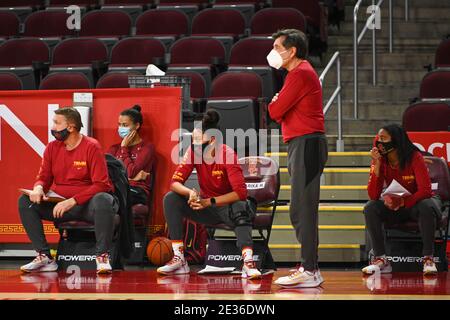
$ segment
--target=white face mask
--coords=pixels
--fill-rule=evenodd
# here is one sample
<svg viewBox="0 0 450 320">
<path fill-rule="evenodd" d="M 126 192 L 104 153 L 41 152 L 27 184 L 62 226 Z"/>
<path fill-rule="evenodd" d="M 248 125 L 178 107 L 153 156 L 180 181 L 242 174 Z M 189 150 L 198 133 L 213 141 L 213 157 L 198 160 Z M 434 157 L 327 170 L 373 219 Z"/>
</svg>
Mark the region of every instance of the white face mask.
<svg viewBox="0 0 450 320">
<path fill-rule="evenodd" d="M 269 65 L 274 68 L 276 69 L 280 69 L 283 63 L 283 58 L 281 57 L 281 53 L 283 53 L 287 51 L 288 50 L 282 51 L 284 52 L 279 53 L 274 49 L 272 49 L 270 53 L 267 56 L 267 60 Z"/>
</svg>

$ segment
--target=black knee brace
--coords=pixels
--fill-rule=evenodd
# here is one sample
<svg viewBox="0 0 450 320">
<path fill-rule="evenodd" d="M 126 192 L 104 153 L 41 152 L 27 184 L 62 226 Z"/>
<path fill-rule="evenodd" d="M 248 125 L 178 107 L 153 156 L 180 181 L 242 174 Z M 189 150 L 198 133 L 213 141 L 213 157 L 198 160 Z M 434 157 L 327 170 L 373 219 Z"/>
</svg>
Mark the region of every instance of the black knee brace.
<svg viewBox="0 0 450 320">
<path fill-rule="evenodd" d="M 253 225 L 253 221 L 256 215 L 256 202 L 250 198 L 245 201 L 239 201 L 232 203 L 229 207 L 229 215 L 230 219 L 234 224 L 236 226 L 244 226 Z"/>
</svg>

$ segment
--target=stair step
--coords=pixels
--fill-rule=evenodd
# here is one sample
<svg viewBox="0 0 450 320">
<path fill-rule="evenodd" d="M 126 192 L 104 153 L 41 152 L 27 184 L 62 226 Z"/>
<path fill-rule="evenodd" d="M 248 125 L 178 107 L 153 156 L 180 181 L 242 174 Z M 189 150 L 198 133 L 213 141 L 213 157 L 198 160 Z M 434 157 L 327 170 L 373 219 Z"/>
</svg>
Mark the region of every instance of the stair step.
<svg viewBox="0 0 450 320">
<path fill-rule="evenodd" d="M 367 259 L 364 254 L 363 246 L 359 244 L 319 244 L 318 254 L 319 258 L 319 262 L 355 262 L 366 261 Z M 297 263 L 301 257 L 301 245 L 297 244 L 273 244 L 269 243 L 270 250 L 275 261 L 280 262 L 288 262 Z"/>
<path fill-rule="evenodd" d="M 408 99 L 397 101 L 400 103 L 387 103 L 359 101 L 358 108 L 358 119 L 366 119 L 381 120 L 386 119 L 386 115 L 388 115 L 394 119 L 401 119 L 405 110 L 406 110 L 409 104 Z M 342 104 L 342 117 L 348 119 L 353 117 L 354 112 L 353 99 L 349 100 L 344 100 Z M 328 111 L 324 118 L 327 120 L 337 120 L 337 105 L 335 102 Z M 390 89 L 386 91 L 388 95 L 395 92 L 394 87 L 389 87 Z M 359 89 L 359 93 L 360 97 L 365 95 L 367 91 Z M 381 95 L 376 95 L 374 92 L 373 97 L 380 99 Z M 374 88 L 374 90 L 381 94 L 382 90 Z M 374 134 L 371 136 L 373 139 Z"/>
<path fill-rule="evenodd" d="M 373 120 L 369 119 L 349 119 L 344 117 L 342 123 L 343 134 L 371 134 L 375 135 L 379 130 L 382 127 L 388 124 L 393 123 L 401 124 L 401 118 L 396 118 L 386 115 L 386 119 L 382 120 L 382 119 Z M 325 124 L 325 128 L 326 132 L 333 133 L 337 133 L 337 120 L 330 120 L 326 119 Z"/>
<path fill-rule="evenodd" d="M 394 114 L 397 118 L 402 116 L 403 112 L 409 104 L 409 101 L 413 98 L 419 95 L 420 87 L 420 80 L 415 83 L 406 83 L 399 88 L 392 84 L 378 84 L 374 86 L 371 84 L 360 82 L 358 88 L 359 109 L 361 110 L 362 114 L 366 114 L 372 118 L 377 117 L 381 120 L 380 116 L 390 114 L 382 112 L 377 108 L 384 109 L 389 108 L 388 105 L 392 106 L 390 111 L 395 113 Z M 343 104 L 351 104 L 351 108 L 347 110 L 352 113 L 344 113 L 344 116 L 349 117 L 353 117 L 353 102 L 354 96 L 353 91 L 353 84 L 347 83 L 341 83 L 341 100 Z M 325 106 L 336 89 L 333 84 L 326 84 L 323 89 L 323 105 Z M 337 111 L 337 108 L 332 107 L 328 112 L 327 115 L 333 110 Z M 337 104 L 337 99 L 332 103 Z M 365 117 L 361 115 L 363 119 Z"/>
<path fill-rule="evenodd" d="M 368 201 L 367 185 L 320 185 L 320 201 L 334 201 L 338 200 L 343 201 Z M 291 201 L 291 185 L 280 185 L 279 200 L 284 201 Z"/>
<path fill-rule="evenodd" d="M 435 51 L 437 47 L 441 42 L 441 38 L 425 38 L 411 39 L 395 38 L 394 47 L 394 51 L 400 51 L 407 50 L 411 52 L 430 52 Z M 328 46 L 334 51 L 353 52 L 353 37 L 329 36 L 328 39 Z M 368 34 L 361 40 L 358 51 L 366 53 L 372 51 L 372 41 L 370 36 Z M 384 37 L 377 37 L 377 52 L 387 52 L 389 44 L 388 38 Z"/>
<path fill-rule="evenodd" d="M 378 65 L 377 72 L 377 80 L 378 84 L 386 84 L 397 85 L 397 89 L 399 89 L 398 84 L 400 83 L 404 84 L 417 85 L 428 72 L 423 66 L 410 66 L 409 68 L 401 67 L 403 68 L 393 67 L 386 67 Z M 358 80 L 360 84 L 364 83 L 368 84 L 372 84 L 372 79 L 373 75 L 372 66 L 360 65 L 358 69 Z M 353 65 L 349 66 L 345 66 L 341 67 L 341 81 L 346 85 L 352 87 L 354 79 Z M 336 69 L 332 68 L 328 73 L 326 77 L 326 84 L 329 85 L 336 84 Z M 317 69 L 317 73 L 320 75 L 322 73 L 322 69 Z"/>
<path fill-rule="evenodd" d="M 326 167 L 366 167 L 370 166 L 370 152 L 329 152 Z M 273 159 L 282 167 L 287 167 L 287 152 L 269 152 L 264 155 Z"/>
<path fill-rule="evenodd" d="M 365 224 L 365 221 L 363 213 L 363 205 L 343 206 L 339 205 L 333 206 L 324 206 L 320 203 L 319 208 L 319 224 L 325 228 L 329 226 L 336 228 L 343 226 L 360 226 Z M 273 226 L 278 225 L 284 226 L 285 225 L 291 225 L 291 222 L 289 212 L 290 205 L 284 205 L 282 206 L 277 206 L 274 216 Z M 273 212 L 273 207 L 269 208 L 258 208 L 258 213 L 265 214 Z"/>
<path fill-rule="evenodd" d="M 363 184 L 367 183 L 370 169 L 368 168 L 325 168 L 324 173 L 321 179 L 322 184 L 329 185 L 346 185 L 351 184 L 356 185 Z M 290 184 L 290 178 L 287 168 L 280 168 L 280 180 L 281 184 Z"/>
<path fill-rule="evenodd" d="M 391 53 L 387 52 L 377 52 L 377 61 L 379 66 L 382 67 L 409 68 L 413 66 L 421 67 L 429 64 L 434 63 L 434 53 L 419 53 L 413 54 L 401 52 L 395 52 Z M 364 54 L 358 56 L 358 62 L 360 66 L 367 66 L 371 67 L 372 63 L 372 54 Z M 340 54 L 341 62 L 341 66 L 353 66 L 353 54 L 347 53 Z M 334 51 L 328 50 L 328 51 L 324 58 L 324 61 L 328 62 L 334 53 Z"/>
</svg>

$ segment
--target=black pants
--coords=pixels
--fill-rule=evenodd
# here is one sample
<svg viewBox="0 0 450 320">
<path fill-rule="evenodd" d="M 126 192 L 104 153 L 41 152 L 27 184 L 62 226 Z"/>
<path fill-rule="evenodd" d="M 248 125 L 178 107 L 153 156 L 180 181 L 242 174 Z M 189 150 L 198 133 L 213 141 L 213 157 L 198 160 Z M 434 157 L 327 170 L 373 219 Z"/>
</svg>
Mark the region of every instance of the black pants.
<svg viewBox="0 0 450 320">
<path fill-rule="evenodd" d="M 288 169 L 291 180 L 290 218 L 295 231 L 297 239 L 302 246 L 301 253 L 301 258 L 302 264 L 306 271 L 310 271 L 318 269 L 318 247 L 319 243 L 318 222 L 318 214 L 320 195 L 320 178 L 325 166 L 328 157 L 327 140 L 324 134 L 315 133 L 297 137 L 289 141 L 288 150 Z"/>
<path fill-rule="evenodd" d="M 252 247 L 252 226 L 248 225 L 235 226 L 229 216 L 229 206 L 211 207 L 198 211 L 191 209 L 187 202 L 187 198 L 174 192 L 168 192 L 164 198 L 164 213 L 167 224 L 168 225 L 169 235 L 172 240 L 183 240 L 183 218 L 189 218 L 189 219 L 202 224 L 211 225 L 223 223 L 233 228 L 237 238 L 237 246 L 241 249 L 247 246 Z M 246 206 L 246 201 L 238 201 L 230 205 L 232 206 Z"/>
<path fill-rule="evenodd" d="M 130 185 L 131 204 L 132 206 L 136 204 L 142 204 L 147 205 L 148 203 L 148 197 L 146 193 L 143 188 L 133 186 L 131 187 Z"/>
<path fill-rule="evenodd" d="M 76 220 L 91 222 L 95 223 L 96 249 L 96 254 L 110 253 L 112 243 L 114 223 L 114 216 L 118 211 L 119 206 L 113 195 L 106 193 L 98 193 L 88 202 L 84 205 L 80 206 L 78 205 L 67 212 L 56 222 L 62 222 Z M 42 202 L 39 204 L 32 203 L 27 195 L 23 195 L 18 199 L 20 217 L 27 234 L 31 241 L 34 249 L 38 252 L 50 255 L 50 249 L 46 240 L 43 228 L 42 220 L 54 221 L 56 220 L 53 216 L 53 209 L 56 204 L 49 202 Z"/>
<path fill-rule="evenodd" d="M 385 246 L 382 226 L 385 222 L 391 224 L 396 224 L 405 222 L 412 219 L 418 221 L 423 244 L 423 256 L 429 256 L 433 255 L 436 226 L 437 221 L 441 220 L 441 204 L 439 198 L 434 198 L 425 199 L 417 203 L 413 207 L 408 209 L 404 208 L 394 211 L 387 208 L 382 200 L 370 201 L 364 206 L 364 211 L 366 226 L 374 252 L 375 256 L 381 256 L 385 254 Z"/>
</svg>

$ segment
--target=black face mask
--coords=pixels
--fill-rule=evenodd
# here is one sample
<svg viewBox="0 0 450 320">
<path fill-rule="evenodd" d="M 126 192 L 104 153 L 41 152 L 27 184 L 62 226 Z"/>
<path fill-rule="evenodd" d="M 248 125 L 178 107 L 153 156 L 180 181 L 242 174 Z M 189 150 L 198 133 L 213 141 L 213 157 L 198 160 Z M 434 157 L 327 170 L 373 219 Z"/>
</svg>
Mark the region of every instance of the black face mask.
<svg viewBox="0 0 450 320">
<path fill-rule="evenodd" d="M 67 128 L 64 129 L 59 131 L 53 130 L 51 130 L 51 134 L 55 137 L 56 140 L 61 141 L 65 141 L 68 137 L 70 134 L 70 133 Z"/>
<path fill-rule="evenodd" d="M 394 150 L 394 143 L 393 145 L 392 141 L 388 142 L 384 142 L 378 141 L 377 140 L 376 145 L 380 153 L 383 155 L 387 154 Z M 384 151 L 380 150 L 380 145 L 382 146 Z"/>
</svg>

